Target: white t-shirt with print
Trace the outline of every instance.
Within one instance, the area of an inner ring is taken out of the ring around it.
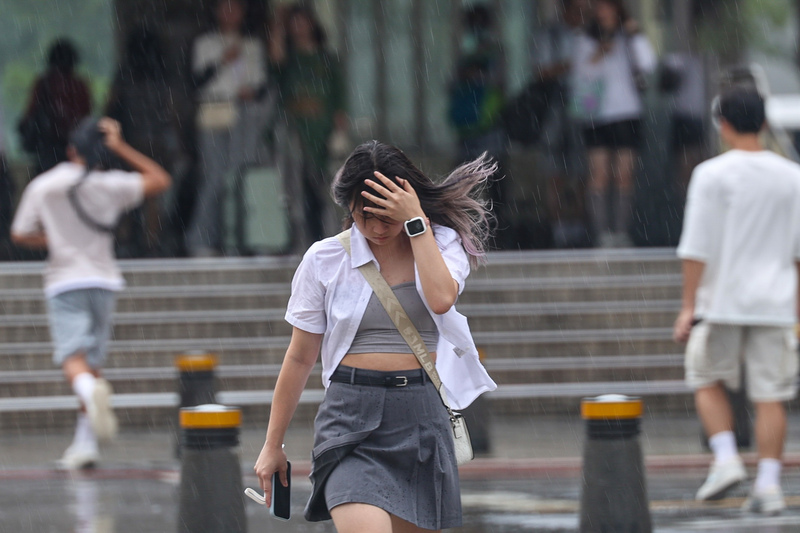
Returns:
[[[683,231],[678,249],[679,257],[703,262],[705,266],[696,298],[695,315],[711,322],[747,325],[790,326],[796,322],[797,277],[795,262],[800,259],[800,166],[770,151],[753,152],[733,150],[700,164],[695,170],[689,186]]]
[[[120,291],[124,286],[124,280],[116,263],[113,249],[114,235],[93,229],[80,219],[66,193],[85,173],[85,167],[66,161],[38,176],[25,189],[13,221],[12,233],[23,235],[45,232],[48,244],[48,259],[45,274],[45,291],[48,298],[70,290],[86,288],[101,288]],[[86,212],[95,220],[105,225],[110,225],[116,222],[121,214],[139,204],[143,198],[143,182],[140,173],[116,171],[93,171],[78,190],[78,199]]]
[[[599,107],[591,118],[585,116],[586,120],[598,124],[604,124],[641,118],[642,110],[642,101],[637,89],[633,73],[632,62],[644,74],[649,74],[656,68],[657,58],[650,43],[644,34],[627,36],[619,31],[614,38],[610,51],[594,64],[592,60],[599,47],[599,42],[583,32],[576,39],[573,50],[571,83],[572,91],[580,91],[582,87],[589,85],[597,85]]]

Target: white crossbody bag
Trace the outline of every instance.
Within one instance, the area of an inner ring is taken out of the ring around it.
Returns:
[[[472,460],[474,456],[470,438],[464,418],[461,414],[452,410],[446,397],[446,393],[436,368],[424,343],[415,327],[392,290],[373,262],[369,262],[359,267],[359,270],[370,285],[393,322],[427,374],[430,380],[436,388],[448,413],[452,428],[452,434],[457,465],[462,465]],[[351,251],[350,242],[350,231],[346,230],[336,236],[349,255]]]

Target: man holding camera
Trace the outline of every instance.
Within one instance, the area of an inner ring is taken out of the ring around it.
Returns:
[[[67,151],[69,160],[36,177],[24,191],[11,228],[11,239],[17,245],[49,251],[45,274],[45,291],[51,335],[54,346],[53,362],[60,366],[81,404],[74,439],[59,463],[66,468],[75,469],[93,466],[99,459],[98,442],[112,439],[117,433],[117,421],[111,406],[111,386],[99,375],[107,355],[107,344],[111,332],[116,293],[125,286],[114,256],[114,227],[121,214],[139,204],[144,198],[164,192],[172,184],[169,174],[154,161],[134,149],[123,140],[118,122],[105,118],[98,120],[85,118],[72,133]],[[112,155],[127,163],[133,172],[109,169]]]

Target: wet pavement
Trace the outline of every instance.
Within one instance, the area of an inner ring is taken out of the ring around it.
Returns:
[[[76,473],[56,471],[52,463],[69,443],[71,435],[63,433],[0,435],[0,532],[57,532],[128,533],[177,531],[180,463],[174,456],[174,437],[165,430],[123,433],[117,442],[103,449],[104,460],[97,469]],[[581,420],[510,417],[493,420],[491,436],[494,451],[462,468],[462,501],[465,511],[463,528],[451,530],[471,533],[532,531],[571,532],[578,530],[583,432]],[[645,417],[640,439],[646,464],[648,493],[655,532],[783,533],[800,531],[800,417],[792,416],[783,481],[789,509],[778,517],[751,517],[739,511],[749,485],[743,485],[725,499],[714,503],[695,503],[692,496],[704,478],[709,458],[701,447],[697,422],[691,417]],[[331,522],[311,524],[302,520],[302,509],[311,487],[306,479],[310,446],[310,427],[293,427],[287,437],[287,449],[294,466],[292,521],[276,522],[264,507],[246,501],[248,532],[334,532]],[[249,470],[263,442],[263,429],[247,429],[242,432],[241,454],[244,485],[255,486],[256,480]],[[748,470],[753,476],[755,456],[747,453]]]

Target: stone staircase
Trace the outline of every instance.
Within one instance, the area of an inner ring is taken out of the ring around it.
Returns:
[[[671,249],[549,252],[502,252],[490,254],[488,265],[471,274],[457,307],[469,318],[475,340],[484,353],[486,366],[501,387],[486,397],[492,412],[559,413],[577,411],[581,397],[613,392],[646,396],[648,410],[691,409],[691,399],[682,381],[682,349],[671,342],[671,325],[678,310],[680,293],[680,266]],[[266,420],[272,391],[292,329],[283,319],[291,277],[299,258],[292,257],[123,261],[128,288],[119,297],[110,357],[105,374],[115,387],[114,403],[122,424],[129,427],[172,424],[178,402],[175,356],[194,351],[218,354],[217,384],[219,402],[243,407],[246,423],[261,424]],[[41,263],[11,263],[0,265],[0,429],[71,427],[76,401],[53,363],[41,287]],[[318,368],[310,379],[297,418],[309,421],[323,395]]]

